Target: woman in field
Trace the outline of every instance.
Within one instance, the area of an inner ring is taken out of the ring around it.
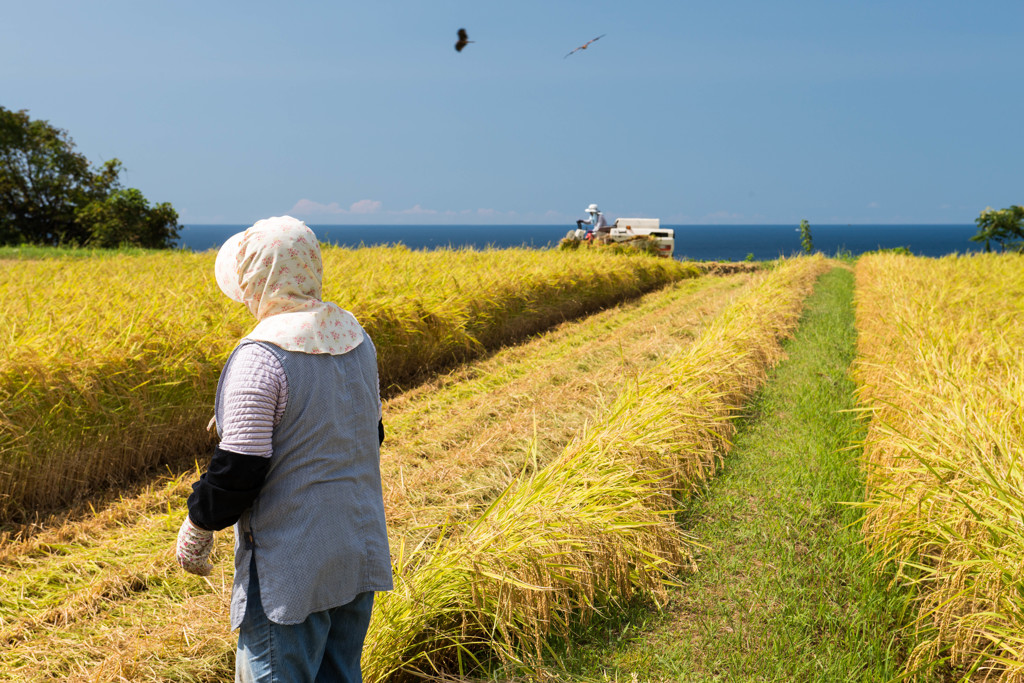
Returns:
[[[379,446],[383,439],[376,353],[372,341],[352,315],[335,304],[321,301],[322,261],[316,235],[301,222],[288,216],[265,219],[228,240],[218,253],[215,270],[218,284],[227,297],[246,305],[259,323],[237,346],[222,371],[216,395],[215,420],[220,440],[206,472],[195,482],[177,544],[177,561],[187,572],[209,575],[213,532],[235,524],[235,572],[231,603],[231,626],[239,630],[235,681],[361,681],[360,658],[375,592],[393,588],[379,469]]]

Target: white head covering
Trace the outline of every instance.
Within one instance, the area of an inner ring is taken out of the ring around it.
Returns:
[[[248,229],[229,238],[219,250],[215,265],[216,281],[223,292],[232,300],[246,304],[259,323],[245,338],[272,343],[286,350],[306,353],[340,355],[352,350],[363,341],[363,331],[353,315],[332,303],[322,301],[322,263],[319,244],[314,233],[303,222],[289,216],[262,219]]]
[[[596,204],[590,204],[586,210],[589,213],[597,213],[599,212],[598,205]]]

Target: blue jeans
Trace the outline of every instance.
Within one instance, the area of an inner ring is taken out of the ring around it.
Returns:
[[[264,611],[260,597],[257,572],[254,561],[250,566],[250,583],[248,588],[246,612],[239,630],[236,658],[235,683],[362,683],[360,659],[370,619],[374,594],[370,592],[361,593],[350,603],[310,615],[300,624],[283,625],[270,622]]]

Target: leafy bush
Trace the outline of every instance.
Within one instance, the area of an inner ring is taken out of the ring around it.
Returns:
[[[994,210],[990,207],[986,207],[975,221],[978,226],[978,233],[970,238],[972,242],[984,242],[986,252],[991,252],[991,241],[998,242],[1001,251],[1007,251],[1024,252],[1024,206],[1013,205],[1006,209]]]
[[[808,220],[803,219],[800,223],[801,244],[804,253],[809,254],[813,252],[813,241]]]

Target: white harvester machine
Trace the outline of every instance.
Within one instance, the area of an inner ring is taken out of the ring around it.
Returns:
[[[654,218],[618,218],[608,233],[608,237],[612,242],[621,243],[644,239],[652,241],[659,256],[671,258],[674,250],[674,229],[660,228],[660,219]]]
[[[618,218],[612,226],[587,234],[582,228],[569,232],[566,239],[581,242],[592,242],[600,245],[621,244],[647,250],[664,257],[672,258],[674,249],[674,230],[660,227],[660,218]]]

